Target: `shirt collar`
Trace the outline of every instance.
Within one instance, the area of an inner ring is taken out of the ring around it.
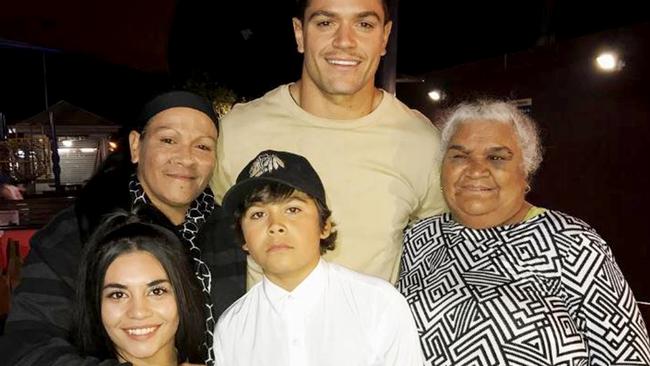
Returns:
[[[307,277],[292,291],[287,291],[274,283],[264,276],[262,286],[267,299],[276,312],[281,313],[285,306],[286,301],[290,298],[299,306],[306,310],[312,307],[320,298],[325,289],[327,283],[328,263],[321,258],[317,265]]]

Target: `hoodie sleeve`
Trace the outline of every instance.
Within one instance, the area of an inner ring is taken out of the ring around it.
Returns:
[[[74,211],[72,207],[61,212],[44,228],[35,234],[31,241],[31,249],[21,273],[21,282],[13,294],[11,308],[5,327],[4,334],[0,339],[0,365],[89,365],[99,365],[106,366],[119,364],[116,360],[102,360],[81,357],[70,340],[70,331],[72,320],[72,307],[76,274],[78,268],[81,249],[78,225]]]

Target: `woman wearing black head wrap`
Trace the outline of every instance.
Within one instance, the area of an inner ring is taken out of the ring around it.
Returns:
[[[81,249],[93,231],[102,221],[105,215],[117,209],[130,210],[142,207],[152,222],[175,231],[184,243],[199,285],[205,293],[206,325],[206,338],[211,334],[214,321],[227,306],[244,293],[245,255],[231,243],[231,235],[225,224],[220,224],[221,209],[215,202],[208,185],[216,160],[217,119],[209,102],[197,95],[181,90],[160,95],[147,103],[129,136],[129,150],[111,155],[82,191],[74,206],[60,213],[32,239],[32,249],[23,272],[23,282],[17,290],[5,329],[6,337],[0,339],[0,350],[8,364],[45,365],[61,362],[67,365],[80,365],[105,364],[110,361],[83,358],[70,343],[70,305],[75,287],[74,279],[76,274]],[[212,363],[211,350],[205,348],[206,364]],[[211,339],[206,339],[207,345],[212,346]]]

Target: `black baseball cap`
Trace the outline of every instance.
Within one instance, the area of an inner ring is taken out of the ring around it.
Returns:
[[[307,159],[302,156],[293,153],[282,151],[267,150],[258,154],[240,173],[236,180],[236,184],[227,191],[223,199],[222,207],[225,214],[232,216],[240,203],[258,186],[270,183],[281,183],[307,194],[320,202],[323,206],[327,207],[324,187],[317,173]]]

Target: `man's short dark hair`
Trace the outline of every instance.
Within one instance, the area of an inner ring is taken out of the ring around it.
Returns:
[[[235,238],[242,246],[245,242],[241,222],[243,216],[250,207],[257,203],[263,204],[280,202],[285,200],[292,196],[295,192],[301,192],[313,200],[317,208],[319,219],[319,228],[323,231],[332,213],[325,204],[305,193],[297,190],[285,184],[273,182],[261,185],[252,190],[242,201],[237,207],[233,213]],[[320,240],[320,251],[323,255],[326,251],[335,249],[335,241],[338,234],[333,230],[328,237]],[[333,228],[334,224],[330,223]]]
[[[295,17],[299,19],[302,22],[304,22],[304,18],[305,12],[310,0],[296,0],[296,6]],[[391,20],[390,7],[390,0],[381,0],[384,12],[384,24]]]

